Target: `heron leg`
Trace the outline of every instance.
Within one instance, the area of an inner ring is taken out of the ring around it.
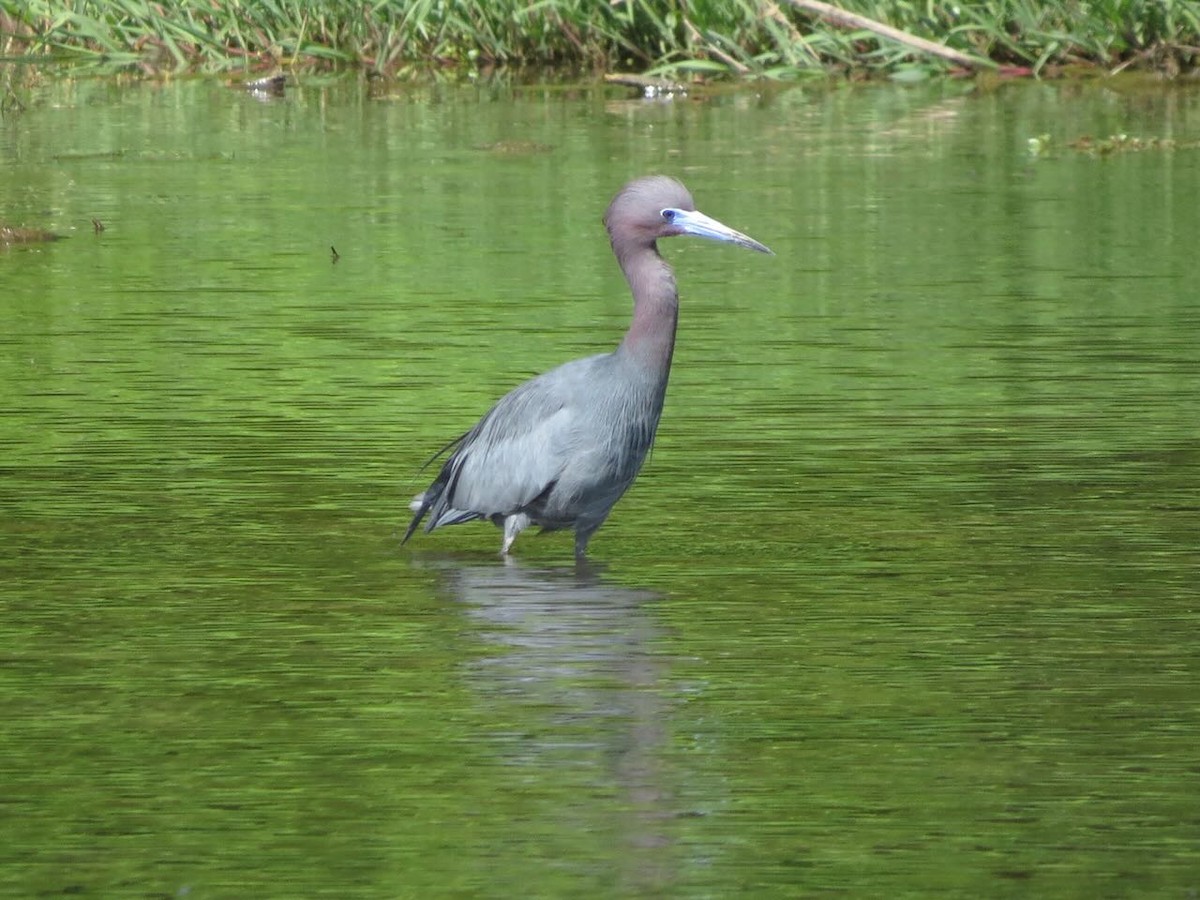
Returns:
[[[588,544],[592,536],[603,523],[607,515],[607,511],[599,519],[595,519],[585,522],[581,520],[575,525],[575,555],[577,559],[585,559]]]
[[[520,532],[530,525],[530,516],[524,513],[517,513],[504,518],[504,538],[501,552],[501,556],[507,556],[513,543]]]

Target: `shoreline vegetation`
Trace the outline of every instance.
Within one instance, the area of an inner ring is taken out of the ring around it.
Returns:
[[[811,0],[542,0],[376,0],[219,2],[205,0],[0,0],[0,61],[89,64],[108,70],[160,75],[176,72],[263,72],[357,69],[376,76],[405,77],[431,71],[484,72],[501,67],[604,73],[611,80],[689,83],[734,79],[792,80],[807,77],[920,79],[932,76],[995,72],[1003,76],[1049,77],[1143,71],[1167,78],[1200,76],[1200,0],[959,0],[844,0],[836,4]]]

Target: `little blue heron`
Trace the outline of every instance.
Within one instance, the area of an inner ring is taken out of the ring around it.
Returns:
[[[615,255],[635,298],[632,322],[620,345],[613,352],[571,361],[522,384],[500,399],[474,427],[442,450],[454,450],[429,488],[410,503],[414,516],[401,543],[406,542],[428,514],[425,530],[486,518],[504,530],[501,554],[507,555],[517,535],[532,523],[548,530],[574,528],[576,557],[584,557],[588,542],[635,479],[652,444],[663,406],[676,334],[678,298],[673,271],[658,253],[657,239],[691,234],[771,254],[766,246],[697,211],[689,191],[675,179],[655,175],[628,182],[610,203],[603,220]]]

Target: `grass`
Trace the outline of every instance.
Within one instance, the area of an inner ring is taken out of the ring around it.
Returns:
[[[433,68],[473,69],[499,65],[634,72],[671,77],[797,78],[807,74],[921,76],[945,70],[946,64],[921,57],[902,44],[826,23],[782,0],[345,0],[156,0],[0,0],[0,54],[10,58],[64,58],[151,72],[193,70],[260,70],[278,67],[358,68],[386,76]],[[1200,63],[1200,0],[958,0],[843,0],[840,7],[995,63],[1046,73],[1067,66],[1084,65],[1108,71],[1129,67],[1152,68],[1173,76],[1191,71]]]

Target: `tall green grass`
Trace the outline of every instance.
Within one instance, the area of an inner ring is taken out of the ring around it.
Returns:
[[[678,77],[685,74],[787,77],[826,72],[895,72],[915,66],[937,69],[941,64],[917,57],[909,48],[863,31],[848,31],[820,21],[781,0],[359,0],[231,0],[0,0],[0,51],[9,58],[51,55],[147,70],[257,69],[282,65],[351,66],[392,75],[414,68],[525,65],[647,72]],[[1154,66],[1172,72],[1191,70],[1200,59],[1200,0],[958,0],[843,0],[841,7],[988,60],[1035,69],[1080,62],[1110,69],[1132,65]]]

